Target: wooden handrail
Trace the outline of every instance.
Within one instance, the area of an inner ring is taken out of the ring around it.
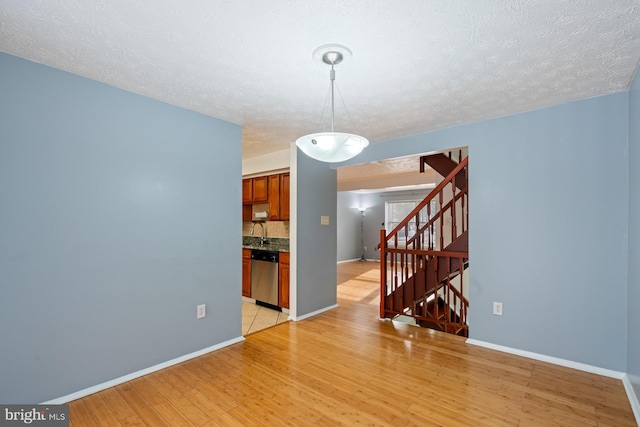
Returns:
[[[386,247],[385,252],[401,254],[418,255],[422,255],[434,257],[462,258],[468,258],[468,252],[452,251],[443,251],[411,249],[402,248]]]
[[[460,170],[467,166],[468,162],[468,157],[467,157],[455,167],[444,180],[437,185],[422,202],[415,207],[407,216],[404,220],[397,225],[386,237],[387,241],[396,234],[412,220],[434,197],[444,189],[446,185],[452,181]]]

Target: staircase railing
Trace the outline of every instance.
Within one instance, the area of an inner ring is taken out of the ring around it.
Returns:
[[[385,230],[380,231],[381,289],[380,318],[405,315],[436,325],[447,332],[458,333],[467,331],[467,319],[468,301],[464,296],[464,270],[468,263],[468,185],[457,180],[468,176],[468,158],[465,158],[446,176],[412,212],[387,235]],[[438,307],[439,297],[445,302],[445,309]]]

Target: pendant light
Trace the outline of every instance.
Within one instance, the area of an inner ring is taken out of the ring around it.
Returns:
[[[323,132],[306,135],[300,138],[296,141],[296,145],[308,156],[320,161],[327,162],[341,162],[353,158],[363,150],[370,143],[367,139],[358,135],[346,133],[334,132],[334,91],[335,71],[334,66],[340,63],[346,58],[351,56],[351,51],[344,46],[332,44],[321,46],[314,51],[313,57],[317,59],[321,59],[323,63],[331,66],[330,76],[331,88],[331,132]]]

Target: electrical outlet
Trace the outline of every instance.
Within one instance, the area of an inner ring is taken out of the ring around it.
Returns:
[[[500,302],[493,302],[493,314],[495,315],[502,316],[503,312],[503,304]]]
[[[329,216],[321,216],[321,225],[329,225],[330,223]]]
[[[205,317],[206,315],[206,304],[200,304],[202,305],[197,305],[197,315],[196,317],[197,319],[201,319]]]

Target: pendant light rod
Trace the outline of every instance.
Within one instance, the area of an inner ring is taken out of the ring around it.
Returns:
[[[334,51],[329,51],[324,53],[322,57],[322,61],[327,64],[331,66],[330,74],[331,90],[331,132],[334,132],[334,117],[335,113],[334,100],[334,91],[335,75],[335,71],[334,66],[342,62],[343,58],[342,52]]]
[[[330,75],[331,85],[331,132],[334,132],[334,115],[335,111],[334,104],[334,90],[335,74],[334,65],[332,62],[331,67]]]

